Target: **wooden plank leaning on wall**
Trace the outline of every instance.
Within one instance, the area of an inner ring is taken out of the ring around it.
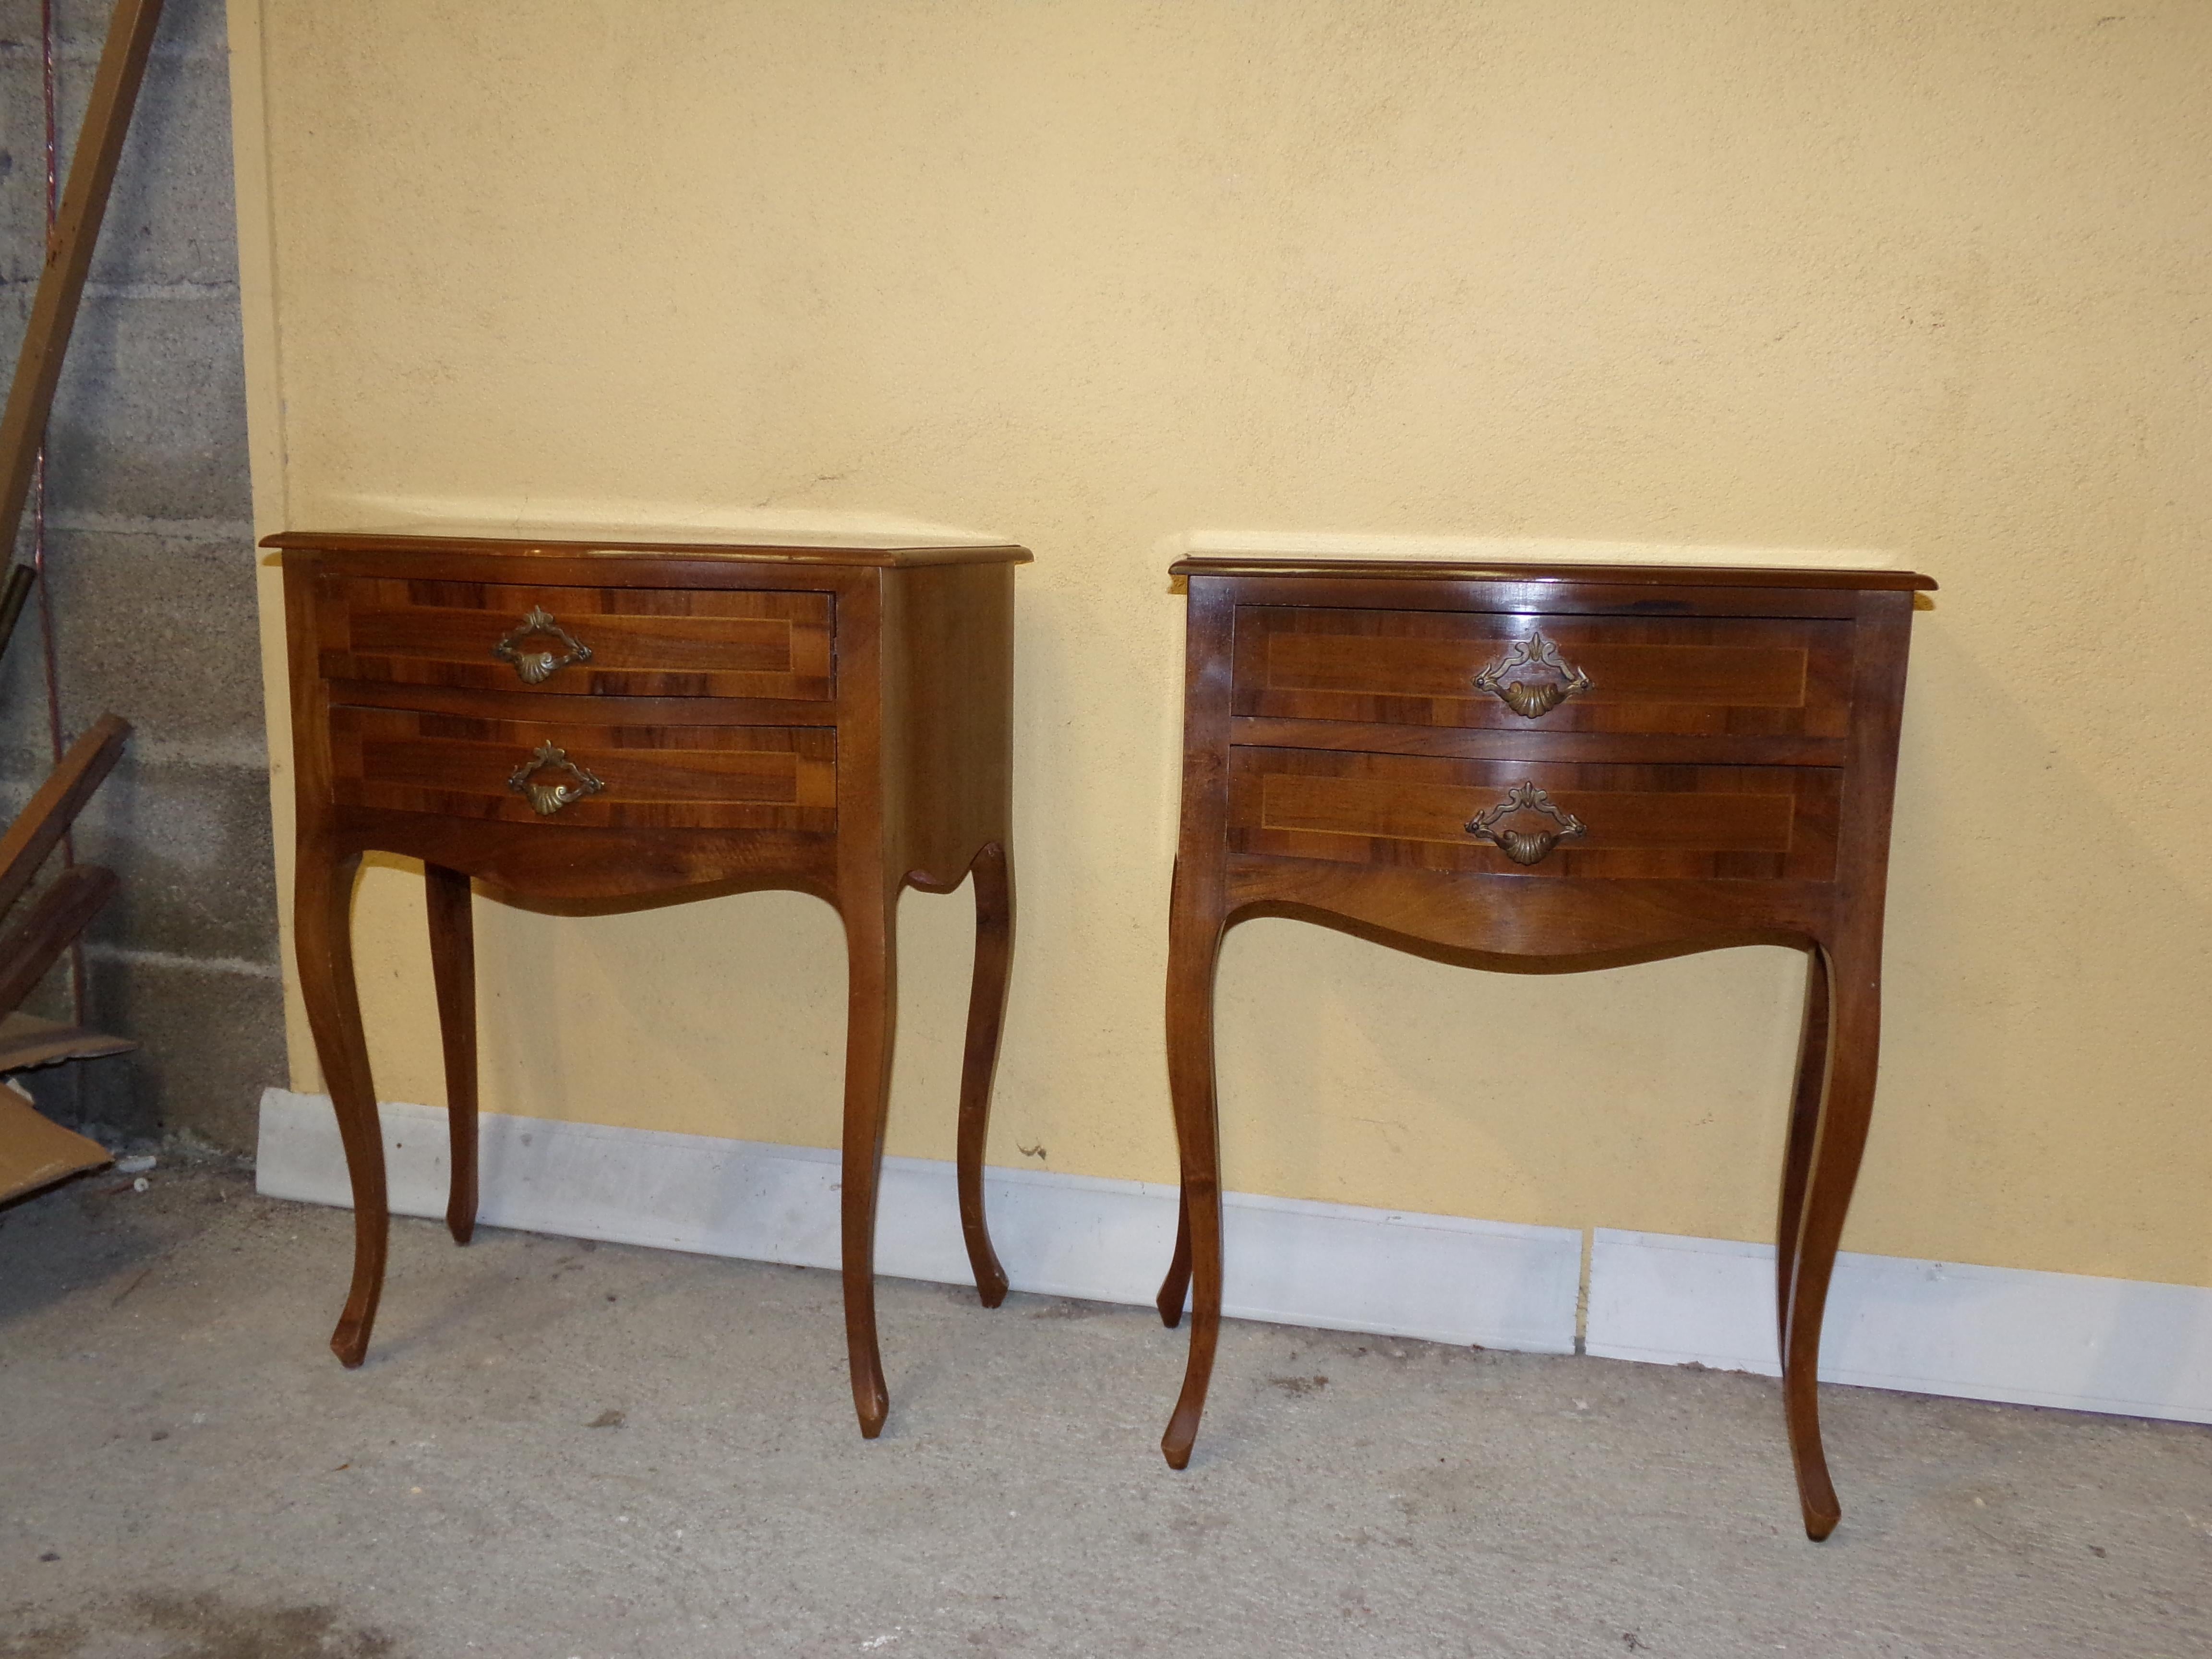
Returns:
[[[0,652],[3,652],[39,572],[11,561],[20,524],[41,458],[48,420],[113,181],[161,14],[162,0],[117,0],[58,213],[49,231],[45,258],[0,428],[0,542],[12,556],[0,589]],[[104,867],[70,864],[0,936],[0,1016],[15,1016],[0,1035],[0,1067],[126,1049],[128,1042],[29,1020],[15,1011],[112,894],[117,878]],[[0,916],[12,909],[119,757],[131,727],[118,716],[106,713],[80,737],[0,840]],[[104,1163],[106,1151],[87,1140],[74,1152],[46,1146],[30,1170],[30,1187]],[[36,1116],[24,1109],[14,1121],[27,1136]],[[29,1188],[18,1184],[0,1188],[0,1197]]]

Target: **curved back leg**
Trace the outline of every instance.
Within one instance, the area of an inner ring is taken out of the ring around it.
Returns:
[[[1816,1541],[1830,1535],[1840,1517],[1840,1507],[1826,1466],[1819,1424],[1817,1371],[1825,1305],[1845,1217],[1867,1138],[1875,1080],[1880,1015],[1879,948],[1875,952],[1832,951],[1828,963],[1831,1008],[1827,1067],[1793,1255],[1781,1267],[1788,1285],[1782,1346],[1785,1415],[1807,1534]]]
[[[1171,1330],[1180,1324],[1186,1307],[1192,1264],[1189,1209],[1187,1193],[1178,1186],[1177,1231],[1170,1265],[1155,1302],[1164,1324]]]
[[[962,1230],[981,1302],[987,1307],[999,1307],[1006,1294],[1009,1281],[994,1252],[988,1230],[981,1179],[993,1086],[1007,999],[1013,940],[1014,896],[1011,859],[1003,842],[994,842],[981,848],[970,866],[974,884],[977,932],[961,1086],[956,1162]]]
[[[370,1338],[384,1279],[388,1237],[388,1200],[377,1102],[362,1025],[350,939],[350,904],[360,854],[337,854],[325,846],[309,843],[300,848],[295,878],[295,939],[303,1002],[336,1114],[347,1161],[355,1212],[355,1264],[349,1293],[330,1346],[349,1369],[362,1364]]]
[[[1213,983],[1224,923],[1220,911],[1180,892],[1171,927],[1167,1005],[1170,1079],[1180,1155],[1182,1193],[1177,1263],[1188,1257],[1191,1323],[1186,1377],[1162,1443],[1163,1454],[1172,1468],[1187,1468],[1202,1413],[1218,1336],[1222,1281],[1221,1218],[1213,1034]],[[1160,1295],[1164,1316],[1174,1288],[1176,1306],[1182,1300],[1175,1265]]]
[[[435,865],[425,865],[426,896],[432,969],[441,1030],[449,1115],[450,1177],[447,1224],[456,1243],[465,1245],[471,1238],[477,1210],[478,1076],[471,890],[467,876]]]

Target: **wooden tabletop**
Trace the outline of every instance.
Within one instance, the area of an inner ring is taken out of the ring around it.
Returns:
[[[1170,567],[1173,575],[1321,576],[1329,578],[1489,580],[1514,582],[1577,582],[1607,585],[1650,585],[1931,592],[1938,586],[1933,578],[1907,571],[1886,569],[1583,563],[1562,562],[1513,562],[1449,559],[1389,560],[1349,557],[1237,555],[1188,556]]]
[[[417,526],[388,530],[287,531],[263,538],[263,548],[341,552],[428,552],[484,556],[577,557],[667,557],[877,568],[1030,562],[1034,556],[1024,547],[984,540],[781,532],[751,538],[731,532],[548,526],[532,531],[495,531],[485,526]]]

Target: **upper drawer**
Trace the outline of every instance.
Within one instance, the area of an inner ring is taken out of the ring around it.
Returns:
[[[328,678],[476,689],[529,690],[556,694],[828,700],[833,694],[831,595],[802,592],[562,587],[436,580],[325,576],[318,584],[317,623],[320,672]]]
[[[1502,730],[1633,734],[1840,738],[1848,732],[1852,623],[1806,619],[1654,619],[1243,605],[1236,618],[1233,712],[1243,716]]]

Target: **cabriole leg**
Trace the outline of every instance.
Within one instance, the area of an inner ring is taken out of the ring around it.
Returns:
[[[355,1261],[350,1291],[330,1346],[343,1364],[352,1369],[363,1362],[380,1297],[388,1240],[388,1206],[380,1126],[361,1018],[350,941],[350,902],[360,854],[337,854],[324,846],[302,846],[295,875],[295,942],[303,1001],[337,1117],[347,1161],[355,1212]]]
[[[995,1254],[988,1231],[983,1190],[983,1163],[994,1080],[1008,992],[1013,938],[1013,887],[1011,860],[1003,843],[992,842],[979,850],[972,864],[977,932],[962,1079],[957,1151],[958,1201],[963,1237],[981,1304],[988,1308],[1000,1305],[1008,1288],[1007,1278]]]
[[[1203,1409],[1218,1336],[1222,1280],[1221,1223],[1213,1042],[1213,983],[1223,924],[1219,913],[1178,904],[1171,927],[1167,1001],[1169,1069],[1181,1164],[1182,1224],[1179,1231],[1177,1264],[1187,1255],[1191,1315],[1188,1359],[1182,1392],[1161,1443],[1165,1459],[1175,1469],[1187,1468]],[[1160,1298],[1164,1317],[1173,1287],[1176,1304],[1182,1301],[1178,1269],[1172,1265]]]
[[[896,1012],[895,890],[848,897],[844,908],[848,954],[849,993],[842,1153],[842,1282],[852,1392],[863,1436],[871,1439],[880,1434],[890,1402],[882,1370],[875,1316],[872,1255],[879,1177],[890,1076]]]
[[[1829,957],[1830,1022],[1826,1072],[1792,1257],[1782,1264],[1786,1286],[1782,1346],[1785,1413],[1807,1534],[1816,1541],[1830,1535],[1840,1517],[1840,1508],[1826,1467],[1819,1423],[1817,1373],[1823,1316],[1843,1225],[1868,1134],[1878,1059],[1880,977],[1878,952],[1854,955],[1838,950]]]
[[[1794,1096],[1789,1122],[1778,1213],[1776,1289],[1778,1344],[1786,1344],[1791,1261],[1795,1259],[1808,1176],[1811,1164],[1821,1100],[1826,1078],[1830,1002],[1826,960],[1819,946],[1808,949],[1805,1003]]]
[[[471,1238],[477,1210],[478,1079],[471,890],[468,877],[450,869],[427,864],[425,872],[431,963],[440,1021],[448,1105],[451,1175],[446,1224],[457,1244],[467,1244]]]
[[[1164,1324],[1172,1329],[1180,1324],[1185,1309],[1191,1273],[1190,1223],[1187,1190],[1179,1186],[1178,1191],[1176,1236],[1169,1268],[1155,1301]]]

